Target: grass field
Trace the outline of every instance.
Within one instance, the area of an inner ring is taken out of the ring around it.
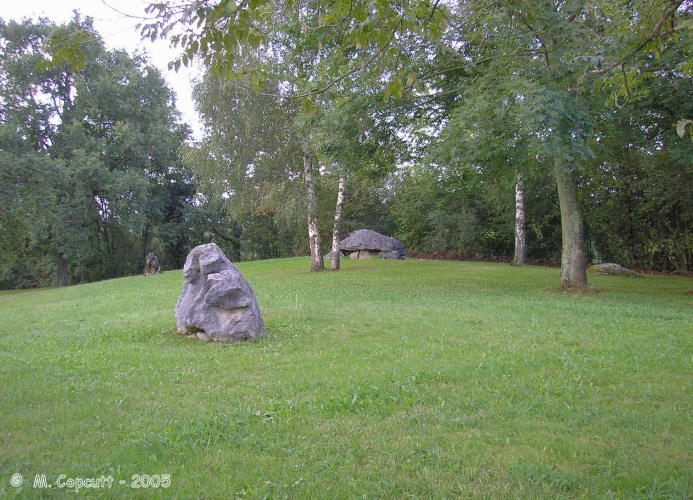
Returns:
[[[31,489],[35,474],[46,474],[50,484],[61,474],[74,479],[113,475],[116,482],[110,490],[80,490],[78,496],[157,498],[383,498],[484,496],[488,497],[689,498],[693,492],[693,419],[693,279],[669,277],[626,278],[590,277],[596,292],[565,294],[557,290],[560,270],[535,267],[516,269],[504,264],[435,261],[348,261],[341,273],[308,273],[308,258],[243,263],[239,266],[256,291],[268,331],[266,340],[236,344],[205,343],[176,335],[173,311],[183,280],[179,270],[148,278],[133,277],[60,289],[0,292],[0,497],[75,497],[64,488]],[[130,489],[133,474],[171,474],[169,488]],[[11,474],[24,475],[22,487],[10,486]]]

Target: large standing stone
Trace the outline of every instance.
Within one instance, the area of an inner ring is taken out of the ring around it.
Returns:
[[[175,314],[178,332],[183,334],[204,333],[212,341],[234,341],[265,336],[266,332],[254,292],[237,267],[229,261],[220,248],[213,242],[193,248],[188,255],[184,267],[184,281],[183,288],[176,307]]]
[[[163,270],[160,264],[157,256],[150,252],[147,255],[145,260],[144,275],[149,276],[162,272]]]

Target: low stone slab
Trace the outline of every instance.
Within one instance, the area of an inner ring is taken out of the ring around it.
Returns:
[[[624,276],[625,277],[642,277],[642,275],[630,269],[620,265],[616,263],[602,263],[591,266],[590,270],[597,273],[599,275]]]
[[[238,269],[224,254],[216,244],[211,243],[195,247],[188,254],[184,268],[184,284],[175,311],[178,332],[187,335],[195,334],[201,341],[235,341],[265,336],[266,332],[255,294],[249,284]]]

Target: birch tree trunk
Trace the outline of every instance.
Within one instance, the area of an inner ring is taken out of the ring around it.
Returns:
[[[321,271],[324,267],[321,246],[317,213],[317,205],[313,175],[313,161],[306,141],[303,146],[304,175],[307,191],[308,213],[308,230],[310,249],[312,261],[311,268],[311,272]]]
[[[584,233],[584,225],[577,198],[577,188],[568,166],[563,159],[557,158],[554,161],[553,171],[558,189],[562,229],[562,241],[561,284],[564,288],[573,287],[587,287],[587,282]]]
[[[333,232],[332,245],[331,270],[335,271],[340,269],[340,255],[339,242],[341,238],[341,223],[343,208],[345,185],[345,180],[343,175],[340,175],[339,182]]]
[[[513,262],[513,266],[520,266],[524,265],[526,253],[525,224],[524,188],[522,174],[518,172],[515,193],[515,203],[516,207],[515,214],[515,250]]]

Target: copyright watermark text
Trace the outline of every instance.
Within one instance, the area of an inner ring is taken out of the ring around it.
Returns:
[[[72,476],[65,474],[59,474],[54,481],[50,481],[46,474],[35,474],[33,478],[32,487],[35,489],[50,489],[54,488],[77,492],[83,489],[96,489],[111,488],[115,485],[133,488],[168,488],[171,484],[171,479],[170,474],[135,474],[131,476],[129,480],[121,479],[117,480],[111,475],[108,476],[102,475],[98,477],[86,477]],[[9,482],[12,487],[17,488],[21,487],[25,482],[25,478],[19,473],[14,473],[10,478]]]

